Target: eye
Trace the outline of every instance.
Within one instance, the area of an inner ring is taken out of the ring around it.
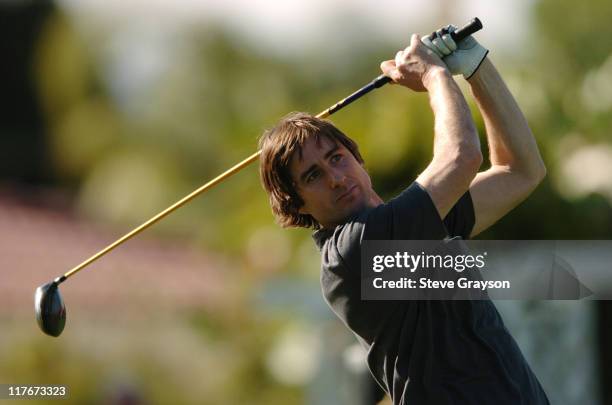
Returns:
[[[332,163],[336,163],[340,161],[343,157],[343,155],[339,153],[338,153],[331,156],[330,160]]]
[[[317,170],[313,170],[306,178],[306,183],[311,183],[319,177],[319,171]]]

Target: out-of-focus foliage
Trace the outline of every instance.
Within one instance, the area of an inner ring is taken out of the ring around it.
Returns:
[[[279,384],[266,368],[266,357],[274,345],[274,337],[281,329],[279,322],[259,319],[245,313],[235,316],[225,313],[195,313],[179,318],[156,318],[155,322],[127,320],[82,324],[80,332],[66,334],[56,341],[37,334],[20,335],[14,331],[30,330],[22,325],[3,322],[10,329],[2,338],[0,377],[4,383],[20,384],[24,383],[45,385],[54,384],[68,386],[70,403],[118,403],[130,397],[136,403],[159,404],[274,404],[299,403],[303,401],[303,393],[297,384]],[[53,399],[41,400],[28,403],[53,403]],[[123,328],[117,326],[126,321]],[[91,345],[92,340],[101,343]]]

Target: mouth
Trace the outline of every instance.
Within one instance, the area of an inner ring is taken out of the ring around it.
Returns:
[[[340,201],[345,198],[349,196],[357,187],[355,184],[354,186],[350,187],[347,191],[340,195],[336,200],[336,202]]]

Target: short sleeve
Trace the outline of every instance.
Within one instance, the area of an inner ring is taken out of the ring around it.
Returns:
[[[473,204],[469,191],[467,191],[456,203],[443,221],[448,232],[451,237],[459,236],[463,239],[468,239],[471,233],[475,223],[475,216]]]
[[[363,238],[367,240],[440,240],[448,236],[445,226],[439,215],[435,206],[428,193],[415,181],[409,186],[401,194],[387,202],[369,211]]]

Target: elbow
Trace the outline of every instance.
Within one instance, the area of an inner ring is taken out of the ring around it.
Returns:
[[[536,178],[537,184],[541,183],[545,178],[547,174],[547,169],[543,161],[540,161],[540,164],[538,169],[536,173]]]
[[[475,177],[479,170],[482,165],[484,159],[483,156],[478,139],[478,133],[475,128],[472,128],[473,133],[472,137],[477,141],[473,142],[466,142],[459,148],[459,152],[456,156],[460,165],[465,168],[468,173],[473,174],[471,178]]]
[[[484,160],[483,155],[480,149],[477,149],[473,154],[471,157],[470,165],[472,166],[476,173],[477,173],[482,165]]]
[[[528,170],[523,172],[522,176],[524,181],[528,188],[530,193],[534,191],[545,178],[547,174],[547,170],[545,165],[541,159],[535,165]]]
[[[448,173],[452,173],[454,179],[453,181],[455,185],[464,184],[466,189],[475,177],[482,164],[483,158],[482,154],[478,148],[467,148],[463,149],[460,149],[451,155],[447,155],[446,159],[440,161],[443,165],[447,167]]]
[[[539,155],[538,157],[528,172],[528,178],[535,188],[544,180],[547,174],[547,169],[542,158]]]
[[[475,176],[482,164],[484,159],[482,153],[478,136],[478,132],[475,127],[471,127],[472,135],[469,137],[475,140],[464,144],[460,151],[459,155],[462,160],[462,163],[468,168],[474,172]]]
[[[534,189],[544,180],[547,174],[547,170],[545,165],[543,161],[540,159],[537,166],[533,171],[530,176],[530,180]]]
[[[523,175],[526,180],[533,190],[544,180],[547,174],[547,169],[536,143],[532,133],[530,131],[527,135],[533,140],[533,146],[525,150],[524,153],[518,153],[519,161],[518,169]]]
[[[462,168],[460,169],[470,176],[470,180],[475,177],[479,170],[483,162],[483,156],[479,148],[472,147],[465,150],[458,154],[455,160],[456,166]]]

